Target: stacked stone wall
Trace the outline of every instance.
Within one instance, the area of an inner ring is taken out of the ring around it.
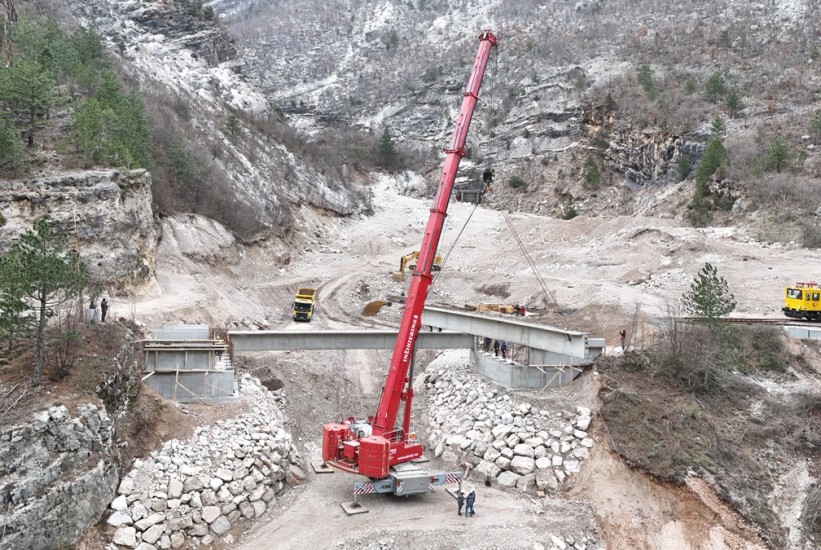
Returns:
[[[558,493],[579,471],[583,461],[589,458],[594,441],[587,433],[592,421],[590,409],[578,405],[574,411],[541,408],[474,373],[465,364],[450,364],[442,369],[434,363],[424,379],[428,397],[430,430],[428,444],[434,451],[434,456],[469,469],[471,475],[505,487],[515,487],[525,492]]]
[[[143,460],[137,460],[118,486],[118,495],[110,505],[112,512],[106,521],[113,527],[112,541],[116,546],[141,550],[191,548],[210,545],[219,540],[229,544],[232,538],[230,531],[233,526],[259,517],[274,504],[288,481],[301,481],[306,477],[300,466],[301,458],[289,432],[284,429],[284,417],[281,411],[283,399],[281,392],[269,392],[257,379],[244,375],[240,385],[240,397],[254,404],[249,412],[211,425],[197,428],[193,437],[186,441],[172,440]]]

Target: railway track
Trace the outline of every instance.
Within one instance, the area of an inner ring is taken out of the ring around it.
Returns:
[[[760,325],[789,326],[800,326],[812,328],[821,328],[821,323],[817,322],[802,321],[797,319],[785,318],[781,319],[777,318],[720,318],[718,321],[725,324],[755,324]],[[702,318],[692,317],[681,317],[680,319],[687,322],[700,322],[705,320]]]

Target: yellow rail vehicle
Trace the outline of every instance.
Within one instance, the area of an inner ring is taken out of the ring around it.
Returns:
[[[813,282],[798,282],[793,286],[789,286],[785,288],[785,306],[781,309],[787,317],[814,321],[821,320],[821,289],[817,283]]]

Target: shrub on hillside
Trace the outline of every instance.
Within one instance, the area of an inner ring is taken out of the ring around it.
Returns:
[[[564,220],[569,220],[574,218],[577,216],[577,212],[575,208],[572,204],[567,204],[563,209],[561,217]]]
[[[821,191],[821,181],[808,176],[771,173],[752,178],[745,182],[745,191],[748,198],[759,207],[765,208],[782,221],[794,220],[797,216],[814,213],[818,206],[817,202],[807,199],[818,196]]]
[[[816,223],[804,223],[802,226],[802,244],[805,248],[816,249],[821,248],[821,227]]]
[[[600,365],[604,383],[600,413],[617,452],[632,464],[661,479],[682,483],[695,472],[710,477],[717,491],[760,528],[768,541],[776,547],[784,547],[784,530],[770,506],[774,486],[768,462],[760,453],[762,448],[774,448],[798,459],[814,457],[821,442],[821,405],[817,395],[801,394],[771,397],[759,385],[747,381],[742,372],[775,382],[790,376],[787,367],[794,361],[779,330],[771,327],[741,326],[725,333],[720,339],[710,337],[706,326],[681,321],[676,312],[671,312],[656,341],[643,350]],[[818,532],[817,511],[802,514],[801,522],[810,532]],[[750,417],[750,402],[757,403],[758,413]]]
[[[508,185],[514,189],[526,189],[528,184],[520,177],[516,175],[512,175],[508,180]]]

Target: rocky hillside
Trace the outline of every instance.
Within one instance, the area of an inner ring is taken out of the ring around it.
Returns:
[[[747,198],[746,208],[768,200],[734,181],[757,180],[770,184],[766,158],[773,136],[782,135],[790,147],[792,171],[805,183],[816,188],[821,171],[814,143],[821,139],[821,127],[809,127],[819,99],[819,6],[810,0],[778,0],[774,2],[664,2],[584,1],[576,2],[395,0],[326,2],[310,0],[286,3],[261,0],[216,0],[209,3],[236,38],[258,84],[295,125],[310,135],[328,127],[352,126],[371,133],[388,126],[402,146],[431,153],[447,144],[481,28],[493,28],[501,42],[486,79],[468,144],[475,161],[496,166],[498,179],[521,178],[525,186],[498,185],[488,204],[558,216],[568,204],[583,213],[618,212],[681,213],[681,204],[657,204],[629,191],[682,180],[699,161],[701,151],[711,137],[711,125],[719,116],[724,124],[718,133],[729,149],[731,170],[718,178],[731,181],[733,199]]]
[[[3,248],[32,227],[33,220],[45,216],[60,230],[72,235],[72,242],[89,268],[95,282],[103,284],[112,291],[143,285],[153,280],[155,253],[158,240],[158,233],[151,206],[150,174],[144,171],[91,170],[66,172],[44,177],[36,177],[8,183],[10,193],[0,194],[0,206],[5,222],[0,229]]]
[[[122,64],[122,70],[148,97],[147,102],[160,111],[161,126],[155,128],[155,135],[174,129],[176,134],[184,136],[186,147],[205,169],[204,180],[196,183],[206,188],[217,179],[226,179],[240,203],[235,211],[226,215],[253,218],[253,225],[281,235],[289,234],[301,204],[345,215],[368,208],[366,195],[354,185],[344,183],[341,173],[310,159],[310,154],[299,150],[301,141],[289,138],[287,127],[281,124],[267,98],[245,77],[242,60],[237,58],[233,40],[216,24],[188,2],[162,2],[125,3],[106,0],[84,1],[67,0],[70,9],[81,24],[94,24],[109,40],[109,45]],[[213,196],[212,203],[225,202],[225,197]]]

